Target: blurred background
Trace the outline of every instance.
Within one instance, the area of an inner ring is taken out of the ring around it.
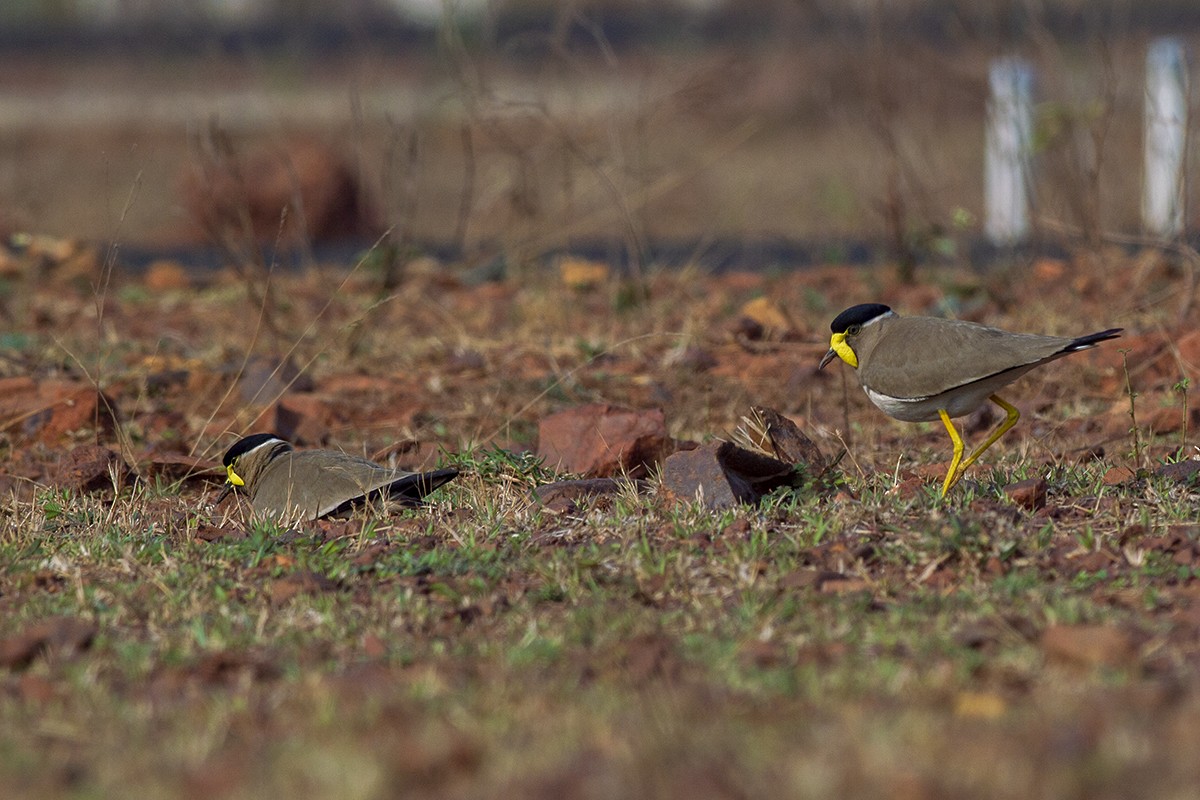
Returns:
[[[1200,4],[1192,0],[858,0],[343,0],[8,0],[0,6],[0,233],[33,232],[141,247],[178,248],[252,240],[306,247],[386,238],[403,249],[444,248],[471,259],[502,253],[521,259],[597,241],[627,253],[667,240],[702,255],[726,241],[801,241],[823,260],[850,258],[861,240],[896,258],[961,258],[983,229],[984,145],[991,63],[1016,56],[1033,70],[1033,235],[1097,243],[1139,236],[1147,45],[1160,36],[1173,36],[1189,54],[1199,52]],[[1186,228],[1196,228],[1192,186],[1185,186]],[[1195,165],[1195,137],[1188,134],[1186,164]]]

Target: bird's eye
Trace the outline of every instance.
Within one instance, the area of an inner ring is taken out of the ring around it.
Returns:
[[[853,336],[858,334],[861,330],[862,325],[854,324],[847,327],[846,332],[845,332],[847,336]]]

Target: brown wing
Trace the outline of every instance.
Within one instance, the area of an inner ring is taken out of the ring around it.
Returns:
[[[866,365],[860,372],[860,380],[877,392],[900,398],[917,398],[928,397],[1023,366],[1035,364],[1067,354],[1076,339],[1032,334],[1017,334],[968,322],[916,317],[900,317],[881,320],[879,333],[868,352],[860,353],[860,361]]]
[[[362,458],[334,451],[299,451],[276,459],[266,468],[256,484],[254,507],[257,512],[286,518],[315,519],[348,502],[356,500],[380,488],[409,476],[407,472],[389,469]]]

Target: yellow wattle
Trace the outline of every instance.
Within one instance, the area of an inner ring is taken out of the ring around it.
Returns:
[[[227,482],[235,486],[245,486],[244,482],[242,478],[236,474],[232,465],[227,465]]]
[[[843,332],[833,334],[830,341],[830,348],[846,363],[854,368],[858,368],[858,359],[853,349],[845,340],[847,335]]]

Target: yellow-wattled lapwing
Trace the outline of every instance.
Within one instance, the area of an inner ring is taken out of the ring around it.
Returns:
[[[254,515],[286,523],[311,520],[349,510],[356,505],[380,499],[416,505],[425,495],[458,476],[458,469],[450,468],[421,473],[413,473],[389,468],[363,458],[333,450],[295,450],[290,443],[273,434],[259,433],[242,438],[224,454],[223,463],[227,470],[227,486],[216,502],[221,501],[235,487],[243,487],[249,494]]]
[[[995,393],[1036,367],[1118,336],[1123,329],[1115,328],[1075,338],[1009,332],[969,322],[927,317],[902,317],[883,304],[862,304],[846,309],[832,321],[830,348],[818,364],[821,369],[837,357],[851,366],[869,399],[887,414],[902,421],[942,421],[953,442],[954,454],[942,488],[943,497],[960,478],[968,467],[1019,420],[1019,411]],[[951,420],[971,413],[989,398],[1008,414],[992,434],[964,460],[962,440]]]

